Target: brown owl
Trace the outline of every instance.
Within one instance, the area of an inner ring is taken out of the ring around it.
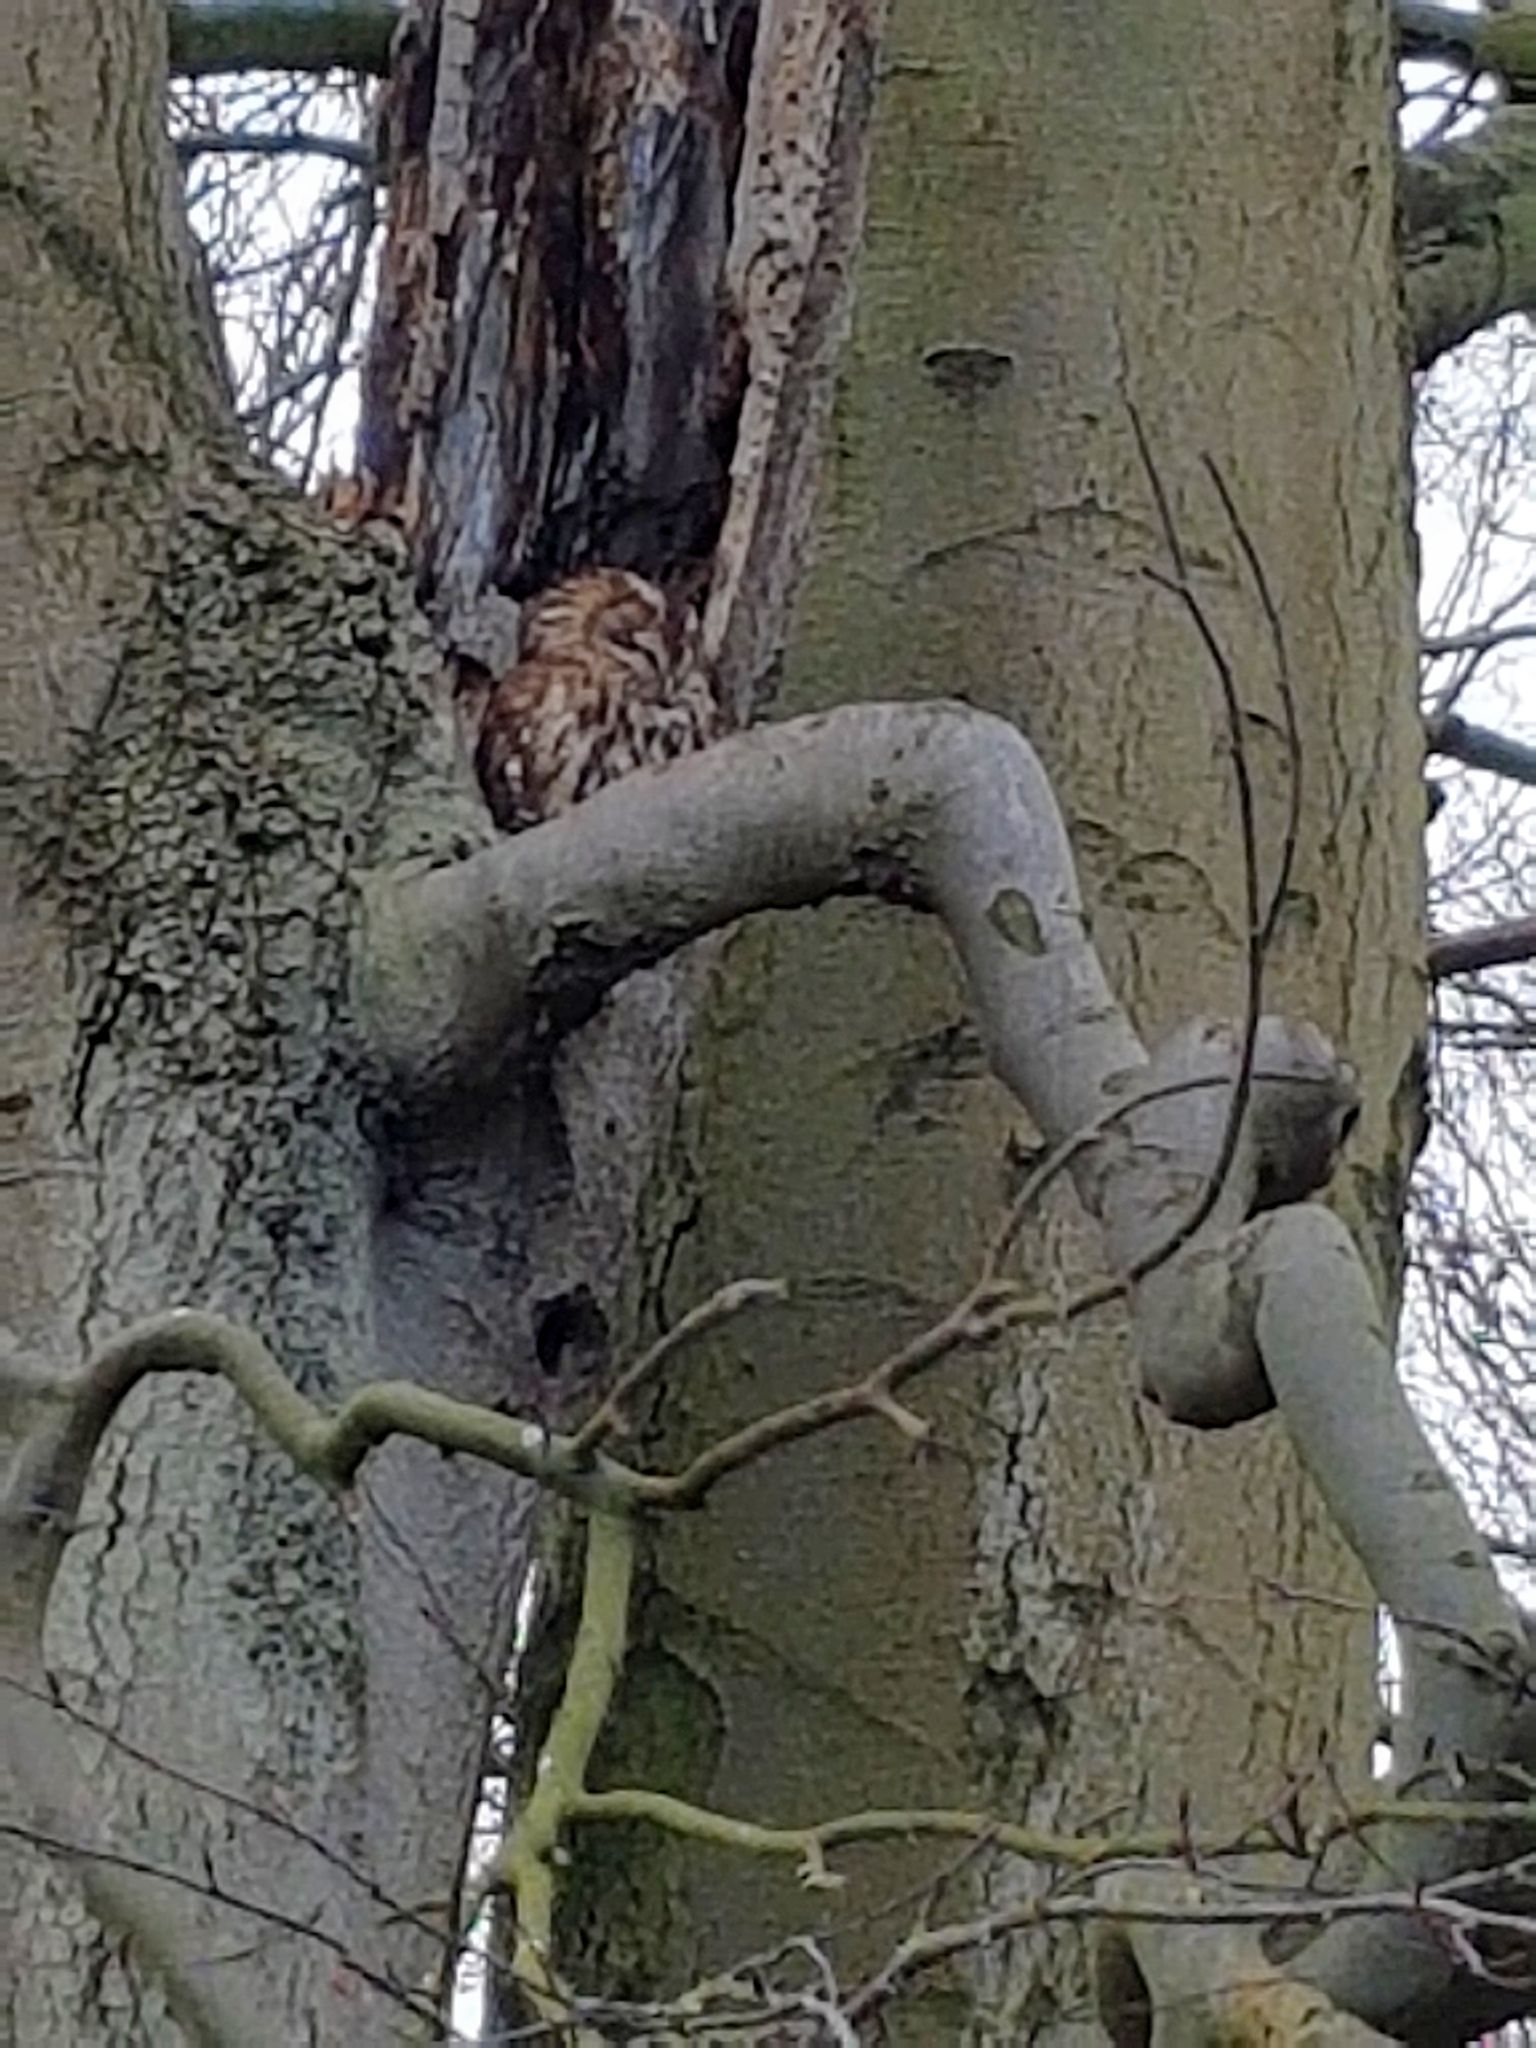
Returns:
[[[634,768],[667,763],[706,744],[725,730],[726,722],[715,684],[699,653],[697,617],[690,607],[675,611],[659,588],[631,571],[598,566],[573,574],[526,603],[519,624],[519,659],[488,691],[475,758],[478,777],[497,826],[512,832],[557,815]]]

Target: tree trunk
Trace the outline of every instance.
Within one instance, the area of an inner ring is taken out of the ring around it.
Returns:
[[[1417,1115],[1416,1055],[1423,1018],[1419,783],[1403,374],[1392,250],[1391,81],[1382,12],[1351,0],[1315,0],[1284,15],[1171,0],[1079,10],[897,0],[881,56],[868,221],[816,540],[782,693],[791,712],[858,695],[959,693],[1018,721],[1043,755],[1071,824],[1100,946],[1143,1031],[1244,1009],[1243,859],[1219,680],[1176,603],[1148,572],[1174,573],[1132,424],[1135,407],[1201,603],[1231,659],[1258,808],[1260,886],[1276,879],[1290,778],[1283,689],[1294,695],[1302,782],[1299,853],[1269,965],[1265,1002],[1334,1033],[1363,1070],[1367,1109],[1338,1196],[1390,1297]],[[1373,1674],[1370,1598],[1273,1421],[1201,1440],[1139,1405],[1111,1317],[981,1367],[955,1365],[920,1403],[936,1428],[923,1458],[872,1424],[789,1451],[739,1477],[700,1519],[659,1529],[608,1780],[664,1786],[740,1815],[790,1824],[870,1805],[971,1803],[1054,1826],[1252,1820],[1319,1757],[1351,1783],[1366,1770]],[[876,913],[857,909],[757,923],[729,940],[694,1054],[662,1213],[686,1217],[653,1284],[668,1316],[734,1273],[785,1275],[799,1306],[723,1336],[665,1398],[664,1436],[695,1447],[752,1412],[850,1377],[961,1291],[1033,1145],[981,1062],[943,947],[920,925],[897,941]],[[782,1865],[610,1831],[581,1837],[572,1975],[611,1994],[684,1981],[804,1927],[863,1926],[832,1952],[852,1969],[907,1931],[913,1880],[944,1866],[940,1851],[862,1852],[829,1910]],[[1002,2038],[1064,2038],[1083,1988],[1077,1962],[1025,1943],[987,1963],[985,2001]],[[1204,461],[1215,461],[1275,595],[1288,655],[1284,689],[1259,597]],[[1065,1200],[1029,1246],[1035,1275],[1078,1270],[1091,1248]],[[966,2006],[932,1990],[910,2038],[960,2038]],[[998,1858],[975,1881],[994,1899],[1034,1880]]]
[[[326,527],[275,484],[245,470],[192,321],[162,109],[163,11],[134,4],[103,20],[89,9],[12,9],[0,97],[19,156],[6,173],[11,396],[0,412],[6,735],[16,766],[6,810],[8,1051],[3,1259],[18,1356],[60,1376],[132,1318],[185,1301],[231,1313],[265,1335],[300,1385],[329,1396],[382,1371],[423,1372],[471,1398],[535,1400],[510,1366],[524,1239],[506,1166],[545,1149],[542,1122],[505,1088],[464,1128],[401,1129],[361,1047],[348,990],[353,878],[360,864],[473,844],[487,826],[455,786],[451,735],[398,564]],[[142,1387],[110,1434],[50,1609],[49,1664],[73,1718],[92,1841],[161,1874],[148,1946],[213,1959],[181,1979],[175,2021],[222,2042],[385,2037],[403,2021],[389,1973],[414,1990],[441,1967],[478,1764],[500,1673],[520,1539],[520,1497],[489,1469],[402,1447],[372,1465],[349,1518],[261,1437],[226,1387],[167,1378]],[[101,1865],[29,1859],[6,1831],[4,2037],[80,2047],[178,2039],[161,1984],[79,1907]],[[74,1785],[8,1784],[6,1821],[47,1808],[69,1815]]]
[[[725,948],[657,1186],[640,1207],[689,1024],[686,973],[633,988],[547,1072],[495,1070],[471,1106],[403,1105],[371,1063],[348,980],[353,878],[403,854],[447,861],[485,837],[398,563],[329,529],[240,463],[191,325],[160,115],[161,14],[19,7],[0,76],[18,388],[0,408],[3,717],[16,759],[9,882],[4,1270],[20,1354],[60,1376],[133,1317],[187,1299],[250,1323],[316,1395],[391,1373],[528,1412],[567,1413],[634,1332],[740,1271],[785,1273],[795,1306],[680,1370],[657,1425],[673,1445],[857,1369],[958,1291],[1033,1142],[983,1070],[947,963],[927,929],[860,910],[743,930]],[[786,704],[963,690],[1026,727],[1064,795],[1105,952],[1144,1027],[1243,1006],[1241,854],[1216,677],[1148,567],[1169,568],[1127,401],[1142,421],[1202,601],[1232,653],[1267,883],[1277,871],[1290,763],[1273,646],[1200,455],[1215,457],[1278,596],[1303,747],[1302,833],[1268,1000],[1331,1029],[1364,1069],[1368,1110],[1342,1199],[1392,1285],[1420,1018],[1418,784],[1385,35],[1364,0],[1312,0],[1284,21],[1177,0],[1072,11],[899,0],[883,57],[868,241]],[[767,1819],[958,1799],[1061,1825],[1177,1813],[1217,1826],[1265,1809],[1294,1767],[1360,1771],[1371,1702],[1370,1604],[1272,1424],[1201,1442],[1148,1414],[1108,1321],[936,1383],[924,1462],[866,1425],[753,1469],[689,1524],[659,1529],[608,1772]],[[432,13],[402,63],[392,287],[372,389],[371,478],[455,655],[504,654],[511,598],[595,552],[710,594],[709,631],[740,704],[775,658],[797,569],[859,198],[876,9],[845,0],[655,10],[670,32],[638,58],[593,4]],[[350,1515],[290,1471],[217,1384],[164,1379],[134,1396],[106,1446],[51,1612],[50,1663],[76,1725],[91,1836],[159,1876],[141,1952],[92,1919],[94,1863],[35,1859],[0,1835],[7,2029],[16,2041],[389,2039],[440,1981],[473,1785],[527,1544],[528,1492],[468,1461],[397,1445],[370,1462]],[[587,1830],[571,1888],[572,1978],[612,1994],[730,1960],[809,1916],[785,1874],[691,1854]],[[1059,2033],[1078,1964],[1020,1948],[983,1987],[1005,2035]],[[932,1874],[930,1854],[861,1855],[839,1923]],[[1029,1248],[1040,1271],[1077,1270],[1093,1250],[1065,1201]],[[930,1990],[913,2038],[960,2038],[976,1987]],[[840,1967],[885,1951],[911,1905],[835,1951]],[[1007,1896],[1028,1874],[976,1858],[964,1881]],[[158,1946],[211,1960],[162,1982],[139,1965]],[[39,1787],[14,1785],[0,1819],[23,1830]],[[646,211],[623,179],[665,164]]]

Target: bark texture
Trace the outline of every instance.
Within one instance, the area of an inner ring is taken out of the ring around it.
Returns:
[[[6,986],[19,990],[15,1264],[19,1348],[62,1369],[122,1321],[190,1295],[255,1326],[317,1395],[386,1373],[560,1413],[624,1329],[746,1267],[789,1275],[796,1318],[722,1350],[667,1403],[664,1430],[694,1443],[770,1399],[846,1376],[959,1288],[1034,1139],[990,1081],[947,962],[915,922],[905,948],[858,910],[810,933],[789,921],[733,940],[675,1127],[675,1168],[635,1215],[688,1019],[667,978],[644,984],[545,1072],[487,1059],[465,1104],[400,1098],[352,1010],[347,939],[360,867],[452,860],[481,841],[397,564],[331,534],[229,458],[165,240],[157,16],[131,8],[107,22],[18,13],[4,193],[28,340],[4,360],[64,365],[0,411],[8,677],[21,857]],[[1410,1134],[1419,992],[1418,785],[1390,248],[1386,54],[1376,9],[1322,0],[1283,25],[1176,1],[1085,16],[904,3],[888,50],[863,293],[789,699],[974,689],[1028,728],[1066,799],[1102,945],[1141,1025],[1240,1006],[1240,869],[1211,677],[1143,571],[1164,554],[1126,414],[1139,407],[1203,596],[1234,652],[1271,874],[1290,767],[1263,621],[1198,458],[1218,457],[1280,596],[1303,735],[1304,840],[1275,959],[1279,1000],[1332,1029],[1365,1070],[1368,1114],[1343,1204],[1389,1278]],[[505,599],[594,552],[702,587],[743,700],[783,636],[857,206],[874,18],[864,6],[606,7],[427,12],[394,110],[403,167],[373,405],[375,502],[398,516],[450,643],[493,654]],[[1030,1347],[993,1379],[958,1370],[936,1401],[937,1451],[915,1468],[878,1434],[823,1441],[744,1476],[708,1521],[661,1538],[612,1772],[775,1820],[874,1802],[978,1798],[1053,1823],[1172,1809],[1191,1784],[1201,1822],[1247,1817],[1326,1736],[1346,1774],[1360,1759],[1370,1684],[1368,1603],[1272,1428],[1195,1446],[1134,1406],[1123,1352],[1110,1336]],[[105,1823],[199,1887],[314,1919],[320,1939],[265,1945],[245,1914],[167,1894],[176,1938],[220,1959],[203,1976],[227,2039],[376,2038],[395,2017],[370,1966],[429,1970],[434,1944],[384,1921],[389,1901],[450,1894],[523,1546],[523,1493],[416,1447],[380,1458],[350,1520],[266,1450],[217,1388],[175,1382],[135,1394],[98,1473],[54,1617],[53,1657],[70,1704],[106,1729],[83,1744]],[[573,1970],[608,1993],[638,1985],[665,1944],[678,1971],[753,1950],[803,1899],[724,1858],[663,1864],[649,1835],[583,1861]],[[158,1990],[93,1927],[54,1871],[18,1860],[0,1882],[18,1965],[7,1982],[17,2039],[174,2039]],[[1063,2038],[1075,1965],[1028,1952],[992,1963],[986,2000],[1005,2035]],[[839,1919],[933,1867],[913,1851],[863,1867]],[[963,2038],[972,1991],[956,1984],[915,2013],[915,2039]],[[1064,1208],[1030,1254],[1049,1273],[1083,1255],[1078,1218]],[[65,55],[92,34],[103,51],[89,105]],[[1002,1862],[970,1874],[1001,1898],[1023,1880]],[[138,1768],[125,1742],[173,1762],[197,1784]],[[743,101],[752,32],[774,67]]]
[[[930,7],[897,4],[884,50],[853,343],[838,394],[816,547],[783,692],[795,711],[855,693],[969,693],[1024,725],[1060,792],[1090,895],[1094,933],[1138,1022],[1153,1036],[1187,1014],[1241,1010],[1241,864],[1216,682],[1176,610],[1145,575],[1169,562],[1127,414],[1139,410],[1202,598],[1233,656],[1259,799],[1263,874],[1274,876],[1289,771],[1273,648],[1200,456],[1219,462],[1278,596],[1303,740],[1303,839],[1272,962],[1273,1001],[1335,1033],[1365,1072],[1367,1107],[1340,1197],[1389,1294],[1414,1128],[1422,985],[1418,767],[1401,375],[1393,262],[1389,52],[1376,8],[1323,0],[1280,22],[1258,10]],[[1370,1601],[1273,1424],[1197,1442],[1139,1409],[1112,1329],[1023,1349],[992,1378],[966,1366],[929,1402],[937,1450],[915,1465],[879,1430],[806,1446],[740,1478],[704,1524],[663,1530],[638,1624],[645,1644],[609,1771],[782,1823],[891,1801],[978,1800],[1057,1824],[1117,1811],[1169,1818],[1185,1792],[1212,1825],[1247,1815],[1323,1742],[1346,1776],[1363,1767],[1370,1694]],[[918,927],[903,946],[855,908],[815,924],[759,922],[724,949],[717,1000],[691,1062],[668,1197],[657,1213],[654,1294],[670,1313],[739,1271],[788,1276],[802,1308],[727,1337],[666,1401],[664,1432],[694,1445],[765,1404],[849,1377],[960,1288],[1035,1143],[989,1081],[943,954]],[[922,1854],[863,1860],[829,1916],[782,1871],[607,1836],[584,1855],[576,1908],[584,1982],[637,1988],[665,1952],[674,1979],[760,1948],[771,1928],[849,1921],[934,1867]],[[1025,1947],[988,1965],[991,2020],[1009,2038],[1065,2039],[1083,1989],[1071,1963]],[[933,1992],[913,2038],[961,2038],[970,1994]],[[1078,1224],[1064,1211],[1031,1249],[1041,1272],[1083,1256]],[[1003,1896],[1028,1879],[1002,1866],[986,1882]]]
[[[424,7],[403,40],[390,95],[391,228],[369,378],[363,467],[413,539],[421,585],[452,614],[494,589],[519,598],[588,560],[618,563],[655,578],[706,566],[721,520],[740,383],[739,325],[724,293],[725,261],[757,7],[741,0],[704,12],[686,0],[637,7],[592,0],[559,9],[523,0],[509,7]]]
[[[164,15],[135,7],[10,10],[3,77],[7,396],[1,413],[7,1045],[3,1246],[9,1346],[34,1371],[63,1373],[125,1320],[190,1298],[250,1321],[317,1392],[392,1363],[488,1400],[509,1394],[509,1352],[528,1358],[517,1317],[520,1245],[503,1178],[478,1186],[462,1130],[404,1130],[371,1077],[349,1014],[347,949],[355,862],[453,854],[485,833],[478,805],[458,806],[450,741],[399,562],[347,541],[238,463],[198,341],[179,248],[174,170],[161,131]],[[219,1959],[196,1977],[227,2041],[378,2036],[400,2008],[361,1972],[386,1956],[417,1981],[441,1959],[433,1933],[388,1923],[391,1901],[451,1897],[505,1628],[518,1510],[502,1479],[404,1450],[367,1481],[352,1522],[268,1449],[217,1387],[160,1384],[136,1394],[106,1447],[51,1612],[49,1648],[105,1840],[184,1880],[161,1888],[167,1947]],[[5,1839],[6,2038],[80,2044],[176,2039],[161,1987],[79,1907],[72,1878]],[[544,1150],[543,1129],[505,1089],[476,1118],[474,1157],[501,1135],[508,1160]],[[421,1541],[396,1541],[401,1496],[423,1502]],[[279,1939],[261,1912],[290,1916]]]

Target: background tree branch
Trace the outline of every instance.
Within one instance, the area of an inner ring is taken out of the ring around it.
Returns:
[[[1397,0],[1394,10],[1400,55],[1408,59],[1445,63],[1469,72],[1493,73],[1500,79],[1511,98],[1529,98],[1536,92],[1536,15],[1524,11],[1470,12],[1425,0]]]
[[[1536,916],[1516,917],[1462,932],[1440,933],[1431,938],[1429,949],[1429,969],[1436,979],[1526,961],[1536,956]]]
[[[1430,751],[1466,765],[1525,784],[1536,784],[1536,747],[1485,727],[1473,725],[1452,713],[1429,717],[1426,727],[1426,742]]]
[[[1536,107],[1511,105],[1498,108],[1470,139],[1444,142],[1407,156],[1402,175],[1405,286],[1413,361],[1419,370],[1503,314],[1536,308],[1536,215],[1531,202],[1536,186]]]
[[[169,8],[170,67],[173,74],[193,77],[260,69],[320,72],[344,69],[379,76],[387,70],[392,36],[401,14],[397,0],[173,0]]]

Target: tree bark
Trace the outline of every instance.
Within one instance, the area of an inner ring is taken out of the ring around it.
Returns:
[[[1280,21],[1259,10],[934,8],[898,0],[881,58],[868,229],[816,540],[781,700],[794,712],[853,694],[965,692],[1024,726],[1063,797],[1100,944],[1137,1021],[1153,1035],[1194,1011],[1241,1011],[1241,863],[1215,677],[1177,611],[1146,574],[1172,570],[1128,414],[1136,405],[1202,600],[1233,660],[1260,803],[1263,878],[1275,876],[1289,771],[1273,645],[1201,456],[1217,461],[1277,594],[1302,740],[1302,846],[1269,969],[1274,1001],[1338,1033],[1365,1072],[1367,1109],[1339,1198],[1390,1295],[1414,1125],[1423,995],[1418,766],[1402,374],[1391,241],[1390,61],[1376,11],[1322,1]],[[991,1375],[968,1363],[923,1401],[938,1449],[914,1464],[883,1431],[818,1441],[740,1477],[705,1522],[659,1530],[627,1709],[605,1760],[610,1780],[663,1786],[741,1814],[789,1824],[869,1804],[959,1802],[1070,1824],[1107,1811],[1232,1823],[1325,1747],[1347,1780],[1364,1772],[1371,1697],[1370,1599],[1273,1424],[1194,1442],[1138,1409],[1113,1327],[1020,1349]],[[734,1272],[783,1274],[804,1308],[724,1335],[663,1402],[661,1441],[692,1448],[761,1407],[848,1378],[959,1289],[1035,1142],[989,1081],[946,960],[921,928],[899,949],[854,907],[815,923],[760,921],[730,940],[690,1066],[671,1173],[656,1199],[651,1311],[665,1318]],[[570,1919],[574,1977],[612,1992],[680,1981],[829,1917],[781,1868],[608,1831],[581,1851]],[[1074,1959],[1022,1944],[911,2014],[912,2039],[961,2038],[976,1996],[1004,2034],[1065,2039],[1084,1987]],[[935,1868],[931,1853],[862,1854],[830,1918],[851,1922]],[[1037,1273],[1092,1256],[1068,1207],[1031,1246]],[[1033,1881],[1001,1859],[980,1883],[993,1900]],[[841,1964],[889,1943],[881,1925],[835,1954]]]
[[[331,533],[231,456],[166,241],[158,17],[131,11],[104,33],[105,114],[80,102],[56,13],[22,20],[6,83],[25,154],[9,180],[29,345],[67,372],[0,411],[0,475],[25,513],[6,540],[8,714],[23,742],[14,987],[22,992],[16,1275],[23,1348],[62,1373],[123,1322],[186,1295],[255,1327],[319,1398],[389,1374],[558,1419],[607,1368],[627,1333],[745,1267],[793,1280],[794,1319],[732,1342],[666,1392],[656,1440],[696,1448],[757,1407],[845,1378],[961,1289],[1037,1138],[986,1074],[949,962],[916,923],[904,948],[865,910],[738,933],[685,1066],[686,976],[635,984],[545,1072],[513,1043],[454,1098],[376,1061],[378,1019],[354,991],[355,877],[408,860],[449,865],[488,835],[458,776],[444,698],[396,562]],[[1215,677],[1148,568],[1169,572],[1143,434],[1206,611],[1232,654],[1266,882],[1278,873],[1290,776],[1285,686],[1301,729],[1302,833],[1270,967],[1275,1000],[1347,1042],[1368,1100],[1340,1203],[1390,1294],[1413,1123],[1422,969],[1418,770],[1383,25],[1355,0],[1315,0],[1285,24],[1174,0],[1083,17],[901,2],[884,60],[869,241],[788,703],[966,688],[1028,729],[1065,798],[1102,948],[1144,1029],[1244,1007],[1242,865]],[[826,1437],[740,1475],[707,1518],[659,1533],[606,1771],[773,1821],[898,1800],[977,1803],[1066,1826],[1113,1811],[1220,1826],[1249,1818],[1319,1754],[1347,1782],[1363,1770],[1372,1685],[1369,1596],[1273,1425],[1196,1443],[1136,1405],[1123,1343],[1108,1325],[948,1373],[921,1466],[869,1431]],[[601,7],[428,13],[402,68],[391,302],[374,368],[372,481],[453,650],[494,653],[514,599],[594,551],[710,592],[710,640],[743,707],[777,654],[798,563],[862,183],[874,11],[784,4],[708,38],[690,10],[661,8],[667,63],[647,71]],[[51,1646],[104,1827],[164,1872],[166,1945],[219,1963],[147,1977],[44,1866],[18,1860],[3,1880],[17,2039],[378,2038],[443,1955],[400,1900],[450,1900],[526,1540],[527,1489],[404,1443],[371,1462],[351,1519],[288,1468],[216,1387],[170,1380],[136,1392],[107,1445],[55,1603]],[[609,1994],[735,1958],[806,1915],[787,1878],[600,1830],[580,1838],[562,1967]],[[1017,1946],[910,2008],[912,2039],[961,2038],[983,2010],[1003,2032],[1064,2039],[1083,1988],[1074,1952]],[[1201,460],[1210,453],[1275,590],[1289,653],[1284,688],[1241,545]],[[862,1859],[839,1920],[934,1872],[927,1851]],[[1028,1248],[1038,1271],[1065,1276],[1095,1251],[1065,1200]],[[1034,1880],[994,1854],[962,1880],[999,1902]],[[593,212],[569,216],[574,169],[592,171]],[[651,160],[686,185],[625,186]],[[887,1926],[835,1957],[884,1953]],[[663,1137],[670,1167],[638,1202]]]
[[[132,1318],[190,1299],[251,1323],[314,1391],[337,1391],[388,1362],[479,1399],[535,1399],[513,1364],[522,1243],[501,1166],[547,1150],[545,1130],[507,1091],[465,1130],[400,1131],[355,1027],[349,993],[353,863],[449,854],[487,831],[456,785],[452,740],[399,564],[328,529],[277,486],[243,468],[192,318],[173,164],[162,131],[164,11],[13,8],[4,59],[8,369],[16,381],[0,413],[7,774],[5,1294],[18,1356],[57,1376]],[[224,2041],[373,2037],[402,2020],[383,1970],[418,1992],[442,1953],[515,1579],[521,1508],[503,1476],[402,1446],[365,1482],[351,1521],[265,1442],[224,1388],[155,1382],[135,1393],[105,1446],[50,1608],[48,1650],[103,1843],[160,1873],[161,1925],[140,1948],[81,1912],[70,1868],[17,1847],[31,1785],[6,1787],[4,2033],[14,2041],[171,2042],[177,2018]],[[217,1960],[168,1983],[137,1965],[155,1950]],[[402,1497],[423,1505],[420,1540],[393,1541]],[[436,1924],[397,1917],[404,1898],[438,1900]]]

